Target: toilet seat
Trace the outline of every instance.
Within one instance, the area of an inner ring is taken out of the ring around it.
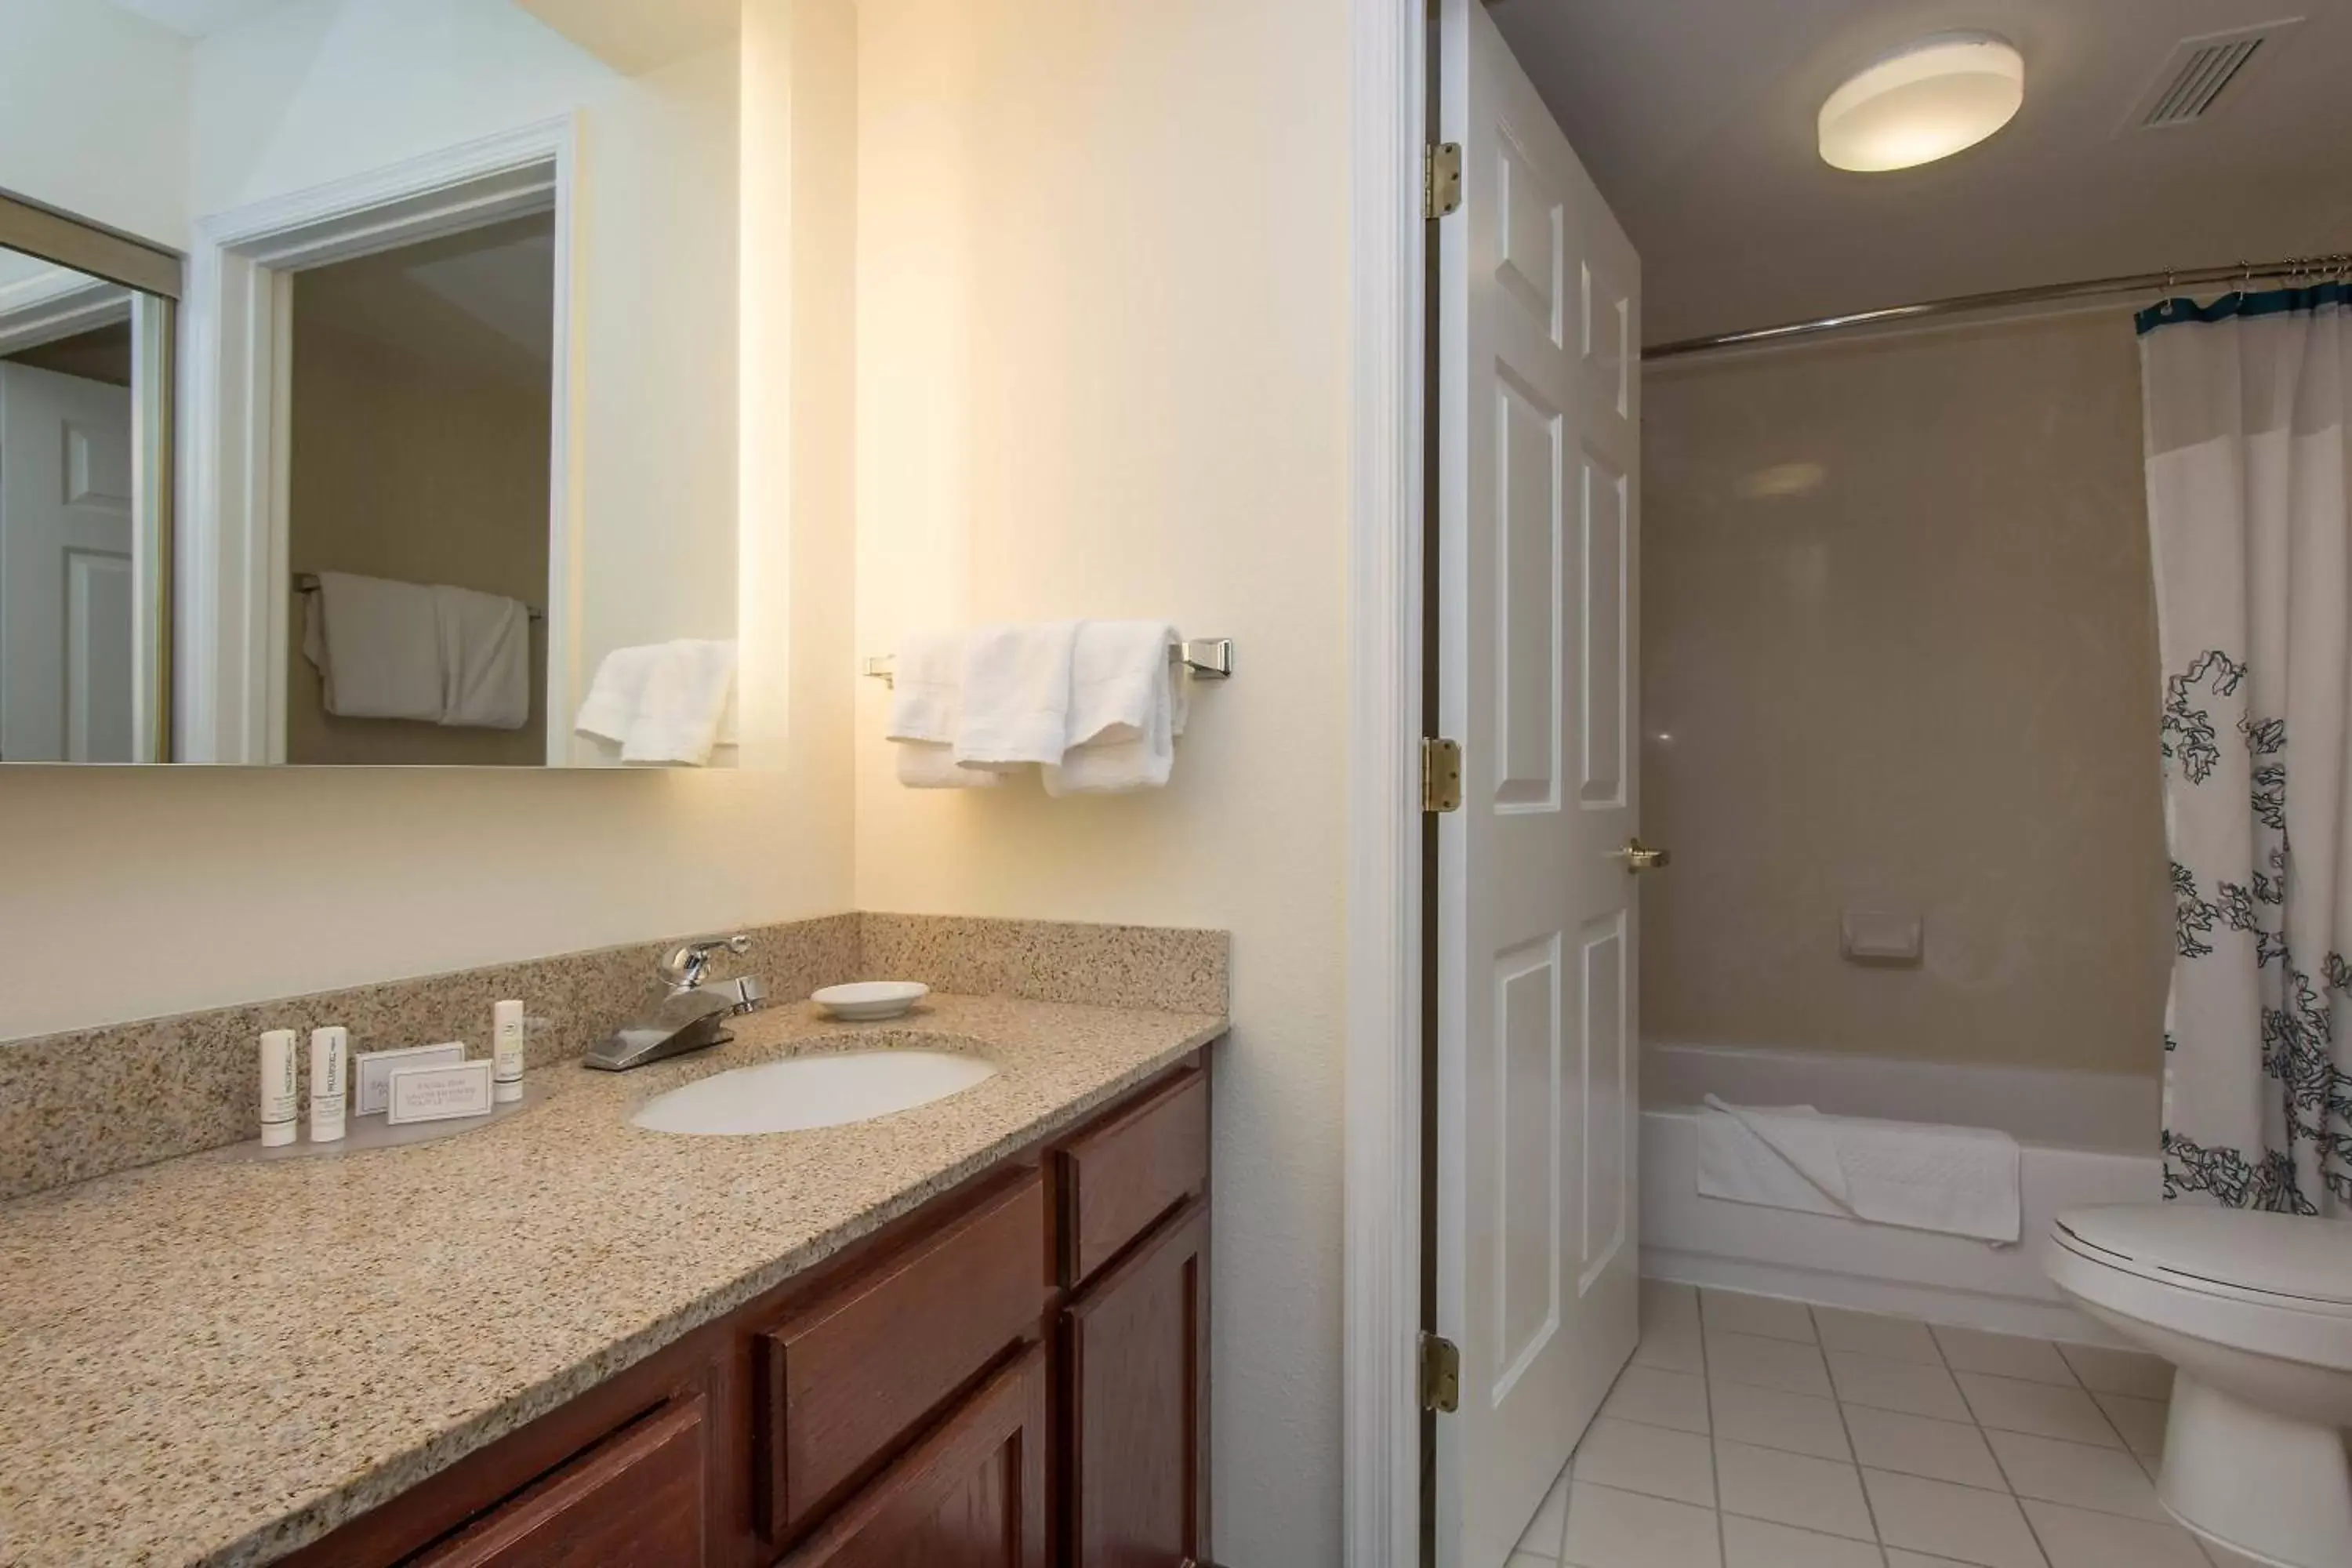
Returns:
[[[2186,1289],[2206,1290],[2305,1310],[2352,1314],[2352,1223],[2250,1211],[2167,1205],[2096,1206],[2065,1211],[2055,1221],[2055,1238],[2063,1246],[2108,1265]]]
[[[2238,1210],[2149,1205],[2070,1209],[2058,1215],[2050,1234],[2049,1271],[2063,1287],[2098,1307],[2175,1332],[2321,1367],[2352,1370],[2352,1223]]]

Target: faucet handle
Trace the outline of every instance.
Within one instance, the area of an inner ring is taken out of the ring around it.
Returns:
[[[722,950],[739,955],[748,952],[752,942],[747,934],[740,933],[695,939],[671,949],[656,965],[660,979],[674,989],[692,989],[699,985],[706,975],[712,953]]]

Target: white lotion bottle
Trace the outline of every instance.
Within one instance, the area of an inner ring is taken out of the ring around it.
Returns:
[[[259,1082],[260,1141],[263,1147],[284,1147],[296,1142],[299,1104],[296,1032],[289,1029],[265,1030],[260,1037]]]
[[[346,1133],[349,1058],[348,1029],[332,1026],[313,1029],[310,1038],[310,1142],[316,1143],[341,1141]]]
[[[506,999],[493,1004],[493,1103],[514,1103],[523,1099],[526,1027],[522,1001]]]

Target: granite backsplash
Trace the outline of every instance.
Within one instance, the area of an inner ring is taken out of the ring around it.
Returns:
[[[535,1068],[578,1057],[655,993],[654,964],[673,941],[621,946],[0,1043],[0,1200],[257,1136],[256,1040],[263,1029],[347,1026],[354,1051],[458,1039],[486,1056],[491,1004],[518,996],[535,1021],[527,1060]],[[714,963],[713,978],[751,973],[766,981],[772,1005],[793,1005],[826,984],[864,978],[914,979],[944,992],[1096,1005],[1220,1014],[1227,1010],[1229,936],[1208,931],[851,912],[751,929],[751,952]]]

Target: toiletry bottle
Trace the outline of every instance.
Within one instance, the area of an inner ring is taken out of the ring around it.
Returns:
[[[260,1142],[264,1147],[283,1147],[296,1142],[299,1110],[299,1084],[295,1031],[288,1028],[265,1031],[260,1036],[259,1083]]]
[[[348,1030],[341,1026],[314,1028],[310,1037],[310,1142],[333,1142],[345,1138],[348,1092]]]
[[[493,1103],[512,1103],[522,1100],[526,1031],[522,1001],[505,1000],[493,1004]]]

